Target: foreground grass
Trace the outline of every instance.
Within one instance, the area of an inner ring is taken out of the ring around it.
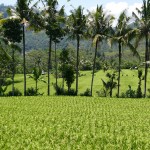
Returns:
[[[121,93],[124,92],[129,89],[127,85],[131,85],[132,89],[135,90],[137,89],[138,85],[138,70],[130,70],[125,69],[121,71],[121,82],[120,91]],[[91,78],[92,76],[91,71],[79,71],[81,72],[79,73],[83,75],[79,77],[79,94],[83,93],[88,87],[90,90],[91,84]],[[102,91],[103,88],[102,79],[106,81],[107,80],[106,75],[107,72],[112,72],[110,71],[105,72],[101,70],[101,71],[96,72],[95,75],[93,89],[93,96],[97,96],[97,91]],[[23,94],[23,74],[19,75],[18,73],[15,77],[15,87],[18,88]],[[39,81],[38,84],[39,91],[40,93],[44,93],[44,95],[47,95],[47,84]],[[35,87],[35,81],[32,79],[27,75],[27,88],[34,87]],[[51,87],[50,85],[51,90],[50,91],[52,96],[53,94],[54,96],[55,92],[53,85],[55,83],[55,79],[53,75],[51,75]],[[150,71],[147,78],[147,89],[150,88],[150,75],[149,77]],[[62,78],[59,78],[58,81],[59,86],[63,85],[62,84]],[[117,92],[117,88],[113,90],[113,96],[116,96]],[[144,91],[144,80],[142,80],[142,91]],[[47,80],[47,75],[44,75],[43,77],[46,82]],[[11,91],[11,85],[9,85],[7,91]],[[75,89],[75,81],[72,86],[73,89]],[[68,88],[66,87],[65,87],[66,89]],[[147,94],[149,94],[148,92]],[[144,75],[144,72],[143,73]]]
[[[58,149],[84,149],[93,150],[97,149],[112,150],[128,150],[126,149],[143,150],[150,149],[150,133],[149,135],[150,127],[150,99],[114,99],[98,98],[76,97],[45,97],[20,97],[0,98],[0,149],[5,150],[16,149],[14,150],[23,149],[39,149],[43,150]]]

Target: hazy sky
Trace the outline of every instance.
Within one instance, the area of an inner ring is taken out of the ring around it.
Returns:
[[[65,9],[67,13],[69,13],[71,9],[75,8],[80,5],[82,5],[85,9],[85,10],[89,9],[87,10],[93,10],[95,9],[97,5],[103,5],[104,9],[112,14],[117,18],[117,17],[120,13],[121,12],[125,9],[128,11],[128,15],[131,15],[134,10],[135,12],[135,8],[140,8],[142,5],[142,0],[102,0],[104,1],[100,0],[70,0],[70,2],[67,2],[67,0],[58,0],[60,6],[65,5]],[[15,5],[17,0],[0,0],[0,3],[4,3],[6,5]]]

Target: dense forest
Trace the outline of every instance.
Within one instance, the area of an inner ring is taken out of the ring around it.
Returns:
[[[125,10],[123,10],[119,17],[117,24],[114,28],[111,23],[114,21],[114,17],[104,12],[102,5],[97,7],[96,12],[91,12],[87,15],[84,14],[82,6],[73,9],[68,17],[65,13],[65,7],[57,9],[59,4],[57,0],[51,0],[41,1],[43,5],[39,10],[38,2],[34,4],[30,4],[31,1],[25,0],[17,0],[16,7],[0,5],[0,14],[1,12],[0,21],[0,68],[0,95],[4,95],[5,87],[7,87],[7,78],[11,76],[12,82],[12,95],[14,95],[14,76],[19,73],[24,75],[24,95],[26,95],[26,74],[33,74],[33,78],[37,81],[43,72],[47,73],[48,96],[50,93],[50,75],[53,74],[56,78],[56,93],[59,91],[64,90],[64,87],[59,87],[57,84],[57,78],[61,77],[67,85],[68,89],[68,93],[72,93],[71,84],[76,80],[76,88],[73,93],[74,95],[78,95],[78,77],[81,70],[92,70],[91,88],[89,93],[92,97],[92,92],[94,77],[94,73],[99,70],[112,70],[112,74],[107,74],[111,82],[107,84],[103,82],[110,90],[110,97],[113,88],[117,88],[117,98],[120,94],[120,75],[121,69],[127,69],[140,68],[145,69],[144,76],[144,91],[143,96],[146,97],[146,85],[149,57],[149,31],[150,25],[149,21],[150,11],[150,0],[143,1],[143,7],[137,12],[133,12],[134,23],[130,24],[130,17],[128,17]],[[114,74],[117,76],[117,82],[113,82]],[[140,83],[139,81],[139,93],[140,91]],[[140,75],[140,69],[139,71],[139,77]]]

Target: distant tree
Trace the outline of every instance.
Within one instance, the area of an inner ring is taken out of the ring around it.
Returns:
[[[71,86],[75,79],[74,72],[75,74],[73,66],[68,64],[69,65],[65,65],[64,70],[64,78],[68,87],[68,94],[69,94],[71,87]]]
[[[66,48],[65,48],[61,51],[60,55],[59,60],[60,58],[60,70],[62,73],[62,79],[63,77],[62,86],[63,90],[64,88],[64,79],[65,81],[64,76],[65,65],[69,64],[70,62],[69,54],[69,50]]]

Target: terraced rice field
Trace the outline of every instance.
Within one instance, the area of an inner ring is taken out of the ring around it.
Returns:
[[[20,97],[0,98],[0,150],[21,150],[25,149],[58,150],[75,150],[79,149],[84,150],[93,150],[97,149],[102,150],[150,150],[150,99],[114,99],[99,98],[75,97],[50,97],[44,96],[42,97]]]

